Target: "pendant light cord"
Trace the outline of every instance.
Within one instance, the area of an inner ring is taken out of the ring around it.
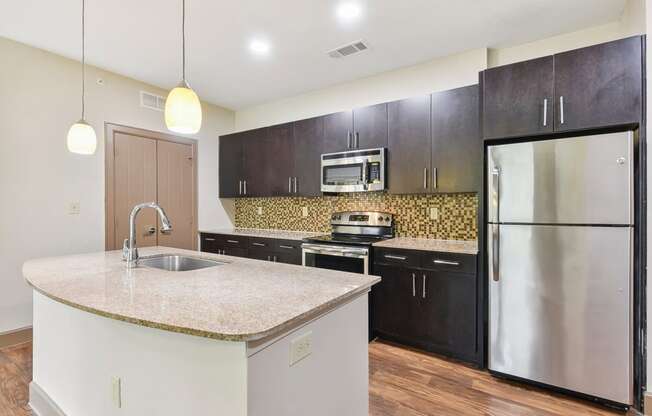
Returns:
[[[84,120],[85,114],[85,0],[82,0],[82,91],[81,102],[82,106],[81,119]]]
[[[186,74],[185,70],[186,60],[185,48],[186,44],[185,39],[185,0],[182,0],[182,79],[185,84],[186,80]]]

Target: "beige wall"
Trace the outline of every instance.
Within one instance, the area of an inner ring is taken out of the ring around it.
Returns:
[[[474,84],[478,82],[478,72],[486,68],[486,49],[478,49],[451,56],[435,59],[425,63],[341,84],[335,86],[256,106],[236,112],[236,130],[242,130],[321,115],[367,105],[385,102],[450,88]]]
[[[94,156],[73,155],[66,150],[66,136],[69,126],[80,117],[80,63],[0,37],[0,55],[3,63],[0,67],[0,205],[0,332],[31,325],[31,292],[23,280],[21,270],[22,262],[28,258],[104,250],[104,123],[109,122],[166,132],[162,113],[140,107],[139,91],[144,90],[165,96],[165,91],[127,78],[91,67],[87,71],[87,120],[94,127],[99,139],[98,150]],[[211,228],[230,223],[227,214],[217,197],[217,135],[221,132],[233,130],[234,112],[204,103],[204,122],[199,135],[198,185],[199,191],[199,227]],[[79,215],[67,215],[68,203],[80,201],[81,211]],[[95,82],[98,77],[105,81],[101,87]]]

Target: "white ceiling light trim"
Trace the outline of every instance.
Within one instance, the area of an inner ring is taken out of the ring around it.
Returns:
[[[354,21],[360,18],[362,14],[362,8],[360,4],[353,2],[343,2],[338,5],[336,11],[337,16],[341,21],[348,22]]]
[[[253,39],[249,44],[249,48],[252,53],[259,56],[264,56],[268,55],[271,49],[270,43],[264,40],[260,39]]]

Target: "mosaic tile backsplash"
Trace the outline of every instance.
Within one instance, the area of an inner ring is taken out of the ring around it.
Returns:
[[[476,194],[406,195],[392,195],[380,193],[358,193],[342,195],[306,198],[300,197],[250,198],[239,198],[235,200],[235,227],[300,231],[330,232],[330,216],[332,212],[364,210],[391,212],[395,215],[397,236],[429,238],[453,240],[477,240],[477,218],[478,200]],[[438,208],[438,220],[431,220],[428,211],[432,206]],[[308,217],[302,217],[302,207],[308,208]],[[258,208],[262,208],[262,214],[258,215]]]

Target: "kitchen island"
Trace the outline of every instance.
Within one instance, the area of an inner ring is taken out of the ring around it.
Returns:
[[[193,271],[175,272],[146,267],[127,269],[119,251],[104,252],[27,261],[23,268],[24,277],[34,289],[34,348],[33,379],[30,389],[30,403],[39,415],[179,415],[183,414],[272,416],[309,415],[368,415],[368,303],[367,294],[377,277],[159,247],[141,249],[141,257],[162,254],[178,254],[220,261],[220,265]]]

